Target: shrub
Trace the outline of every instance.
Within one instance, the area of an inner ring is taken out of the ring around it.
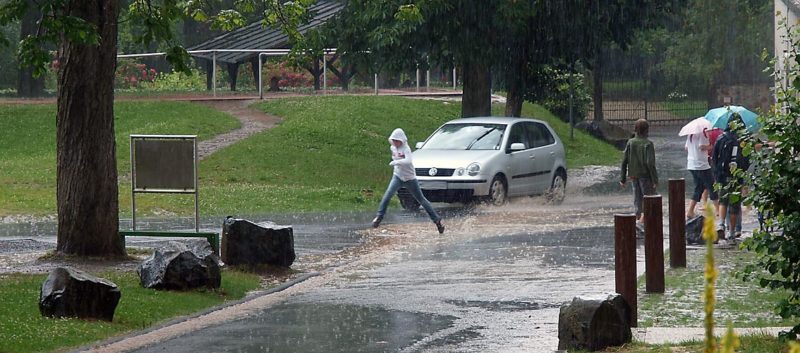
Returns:
[[[570,102],[570,92],[572,89],[573,119],[576,123],[584,119],[588,112],[589,106],[591,102],[591,96],[588,88],[585,82],[585,76],[581,73],[575,73],[546,66],[538,72],[539,82],[540,89],[526,97],[533,102],[541,104],[551,112],[565,122],[569,122]]]
[[[761,229],[754,231],[752,238],[745,240],[744,246],[758,254],[758,261],[743,272],[744,279],[748,279],[756,273],[760,286],[775,289],[782,288],[791,291],[789,297],[776,304],[777,312],[784,318],[800,318],[800,276],[797,270],[800,266],[800,137],[800,59],[798,50],[800,31],[792,27],[791,42],[787,72],[772,72],[776,82],[790,83],[785,87],[779,87],[776,92],[777,104],[760,117],[761,131],[768,141],[766,148],[754,135],[743,138],[744,152],[750,156],[752,163],[752,170],[746,173],[739,171],[740,175],[748,176],[750,191],[744,202],[755,206],[762,221]],[[793,327],[789,335],[796,337],[800,330],[800,324]],[[766,269],[768,273],[762,274],[757,269]],[[769,68],[776,68],[773,61]]]
[[[156,70],[152,68],[148,69],[145,64],[142,64],[130,59],[118,59],[115,75],[115,88],[123,88],[121,89],[136,88],[144,83],[149,83],[154,81],[156,77]]]

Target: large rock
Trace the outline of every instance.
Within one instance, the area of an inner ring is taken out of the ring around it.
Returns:
[[[630,342],[632,338],[631,327],[629,320],[630,307],[621,294],[614,293],[593,297],[575,297],[571,303],[561,307],[559,315],[558,350],[565,350],[582,349],[592,351],[601,350],[610,346],[618,346]]]
[[[112,321],[116,307],[121,297],[121,293],[117,285],[105,279],[96,277],[79,270],[67,267],[58,267],[51,271],[41,288],[39,300],[39,307],[41,315],[51,317],[74,317],[88,319],[96,319]]]
[[[624,150],[627,140],[632,137],[633,134],[623,128],[610,123],[606,121],[592,121],[583,121],[575,125],[576,129],[584,130],[591,135],[597,138],[615,146],[618,150]]]
[[[227,265],[255,265],[266,264],[284,267],[290,267],[295,258],[293,235],[293,228],[286,226],[280,226],[272,224],[265,226],[255,224],[246,220],[238,219],[228,216],[224,222],[223,229],[223,235],[221,243],[221,258]]]
[[[203,287],[210,288],[219,288],[221,283],[219,259],[213,252],[209,244],[205,242],[192,243],[191,247],[185,244],[176,242],[171,242],[164,247],[158,249],[138,267],[137,271],[140,277],[140,284],[146,288],[180,290],[185,290]]]
[[[700,215],[688,220],[685,227],[685,235],[687,244],[694,245],[700,245],[705,244],[705,240],[702,237],[703,227],[705,219],[704,216]]]

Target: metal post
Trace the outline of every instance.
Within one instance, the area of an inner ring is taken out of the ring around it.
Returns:
[[[130,153],[131,173],[131,198],[132,210],[131,208],[132,214],[132,230],[136,232],[136,209],[135,194],[134,189],[136,185],[136,172],[134,160],[134,138],[130,136]]]
[[[455,91],[456,87],[456,78],[457,80],[456,72],[456,68],[454,64],[453,73],[453,88]]]
[[[627,302],[631,310],[629,320],[632,327],[637,327],[638,315],[638,306],[636,280],[637,265],[636,260],[636,239],[635,228],[636,216],[633,214],[618,214],[614,215],[615,229],[615,290],[623,296]]]
[[[216,51],[212,51],[212,84],[213,96],[216,97]]]
[[[678,179],[669,179],[669,237],[670,259],[670,268],[686,267],[685,215],[685,180],[682,178]]]
[[[327,89],[327,61],[325,56],[324,53],[322,57],[323,59],[323,93],[326,93]]]
[[[661,194],[644,196],[643,207],[645,234],[645,243],[646,293],[664,293],[664,265],[663,242],[663,223],[662,200]]]
[[[573,107],[574,101],[573,96],[574,98],[573,83],[573,74],[574,73],[570,72],[569,87],[569,111],[570,133],[570,140],[574,139],[574,128]]]
[[[374,75],[374,89],[375,95],[378,95],[378,75],[376,72]]]
[[[430,71],[429,67],[426,71],[426,92],[429,92],[430,90]]]
[[[420,73],[419,66],[417,63],[416,72],[416,92],[419,92],[420,85],[419,80],[420,82]]]
[[[199,198],[198,167],[199,163],[197,143],[197,137],[192,138],[194,146],[193,150],[194,152],[194,183],[195,205],[195,226],[196,232],[199,232]]]
[[[265,99],[264,98],[263,93],[263,78],[262,67],[263,65],[262,60],[262,56],[266,53],[259,53],[258,56],[258,72],[259,80],[258,78],[259,91],[259,95],[261,100]]]

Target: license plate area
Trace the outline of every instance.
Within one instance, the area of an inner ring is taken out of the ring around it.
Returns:
[[[447,182],[443,181],[421,181],[419,182],[421,189],[434,190],[443,190],[447,189]]]

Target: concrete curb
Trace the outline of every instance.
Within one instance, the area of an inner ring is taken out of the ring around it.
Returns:
[[[703,341],[705,338],[705,328],[701,327],[650,327],[648,328],[632,328],[634,341],[635,340],[649,344],[671,344],[694,341]],[[789,331],[792,327],[765,327],[761,328],[734,328],[734,332],[739,336],[746,335],[768,335],[777,337],[781,331]],[[727,327],[716,327],[714,330],[715,337],[720,338],[726,333]]]

